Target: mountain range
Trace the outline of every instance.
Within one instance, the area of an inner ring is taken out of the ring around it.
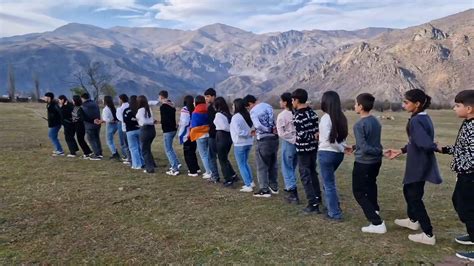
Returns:
[[[194,30],[179,30],[160,28],[140,28],[118,27],[106,29],[84,24],[71,23],[50,32],[0,38],[0,89],[6,91],[8,64],[13,66],[17,90],[32,91],[34,86],[32,75],[39,77],[41,91],[51,90],[56,93],[68,93],[75,82],[74,74],[90,62],[101,62],[112,77],[111,82],[119,93],[146,94],[154,98],[160,89],[168,89],[172,95],[194,94],[201,93],[206,87],[216,87],[219,94],[235,98],[250,93],[264,99],[277,96],[281,93],[300,87],[309,89],[311,97],[319,98],[324,91],[337,90],[343,99],[349,99],[361,92],[371,92],[380,100],[399,101],[406,90],[419,87],[432,95],[435,102],[450,102],[459,90],[474,88],[474,61],[473,52],[474,24],[474,8],[469,10],[421,25],[403,29],[371,28],[353,31],[336,30],[332,31],[315,30],[305,31],[293,31],[257,34],[222,24],[213,24]]]

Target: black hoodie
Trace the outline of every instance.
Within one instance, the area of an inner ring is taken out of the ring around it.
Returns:
[[[61,118],[60,109],[56,101],[54,99],[51,103],[47,104],[47,109],[48,127],[51,128],[61,126]]]

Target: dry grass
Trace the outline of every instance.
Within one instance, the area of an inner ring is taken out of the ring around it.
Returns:
[[[382,236],[365,235],[360,232],[360,227],[367,223],[351,192],[352,158],[346,158],[336,174],[345,218],[343,223],[328,222],[320,215],[304,216],[301,211],[302,206],[291,206],[284,203],[281,195],[267,199],[257,199],[234,190],[208,184],[199,178],[192,178],[185,175],[170,177],[163,174],[166,164],[160,133],[152,146],[159,168],[158,174],[148,175],[130,169],[119,163],[106,160],[98,162],[66,158],[52,158],[46,123],[35,115],[33,109],[43,113],[44,105],[22,104],[0,104],[0,224],[0,264],[35,263],[73,264],[84,263],[161,263],[196,264],[207,263],[217,264],[228,263],[276,264],[287,263],[323,264],[370,263],[436,263],[453,254],[458,247],[452,238],[465,230],[455,214],[450,199],[456,177],[449,170],[449,156],[437,156],[445,181],[441,186],[427,185],[425,202],[432,219],[438,242],[436,246],[430,247],[409,242],[407,236],[409,232],[394,226],[393,219],[406,216],[402,191],[403,159],[384,162],[379,179],[380,202],[382,213],[388,225],[388,233]],[[449,143],[454,141],[460,121],[449,111],[431,111],[435,123],[439,143]],[[386,147],[399,147],[406,141],[404,127],[408,114],[396,112],[394,121],[383,121],[383,142]],[[357,118],[352,113],[347,115],[352,124]],[[103,141],[106,155],[108,150]]]

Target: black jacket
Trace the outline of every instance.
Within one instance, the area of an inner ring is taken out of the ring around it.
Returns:
[[[99,106],[95,102],[91,100],[86,100],[82,105],[82,120],[84,121],[85,129],[95,129],[100,128],[100,125],[96,125],[94,122],[95,119],[100,119],[100,111]]]
[[[212,103],[208,107],[208,112],[209,130],[209,137],[212,138],[216,138],[216,127],[214,123],[214,120],[216,115],[216,111]]]
[[[177,131],[176,116],[176,109],[171,101],[166,102],[168,103],[163,103],[160,107],[161,121],[162,129],[164,133],[170,132]]]
[[[47,113],[48,127],[51,128],[59,126],[61,126],[61,118],[60,109],[56,101],[53,101],[47,105]]]
[[[66,104],[68,105],[62,105],[64,106],[60,107],[61,121],[63,126],[71,126],[73,121],[72,120],[72,114],[74,107],[71,103]]]
[[[126,128],[126,132],[132,131],[140,129],[136,118],[136,114],[129,108],[125,108],[123,112],[123,121],[125,124]]]

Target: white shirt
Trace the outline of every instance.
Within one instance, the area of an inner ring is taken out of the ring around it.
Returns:
[[[149,118],[146,114],[145,108],[143,107],[141,108],[139,108],[136,115],[137,123],[138,121],[139,126],[150,125],[154,125],[154,121],[153,114],[150,108],[150,112],[151,116]]]
[[[126,132],[126,126],[124,122],[123,121],[123,111],[127,108],[129,107],[129,103],[122,103],[122,105],[118,108],[117,108],[116,112],[116,116],[119,121],[122,122],[122,131],[125,132]]]
[[[232,117],[230,125],[230,130],[231,136],[234,146],[242,146],[253,145],[253,136],[251,136],[251,129],[243,117],[240,113],[237,113]]]
[[[217,112],[215,116],[215,118],[213,122],[216,127],[216,130],[227,131],[225,132],[230,132],[230,124],[228,118],[223,114],[219,112]]]
[[[103,108],[102,115],[102,120],[106,122],[107,123],[114,122],[114,118],[111,110],[108,106],[106,106]]]
[[[332,126],[332,123],[329,115],[328,114],[324,114],[321,118],[319,125],[319,146],[318,150],[336,152],[344,152],[344,149],[346,145],[346,142],[344,141],[340,143],[334,142],[336,143],[330,143],[329,138]]]

